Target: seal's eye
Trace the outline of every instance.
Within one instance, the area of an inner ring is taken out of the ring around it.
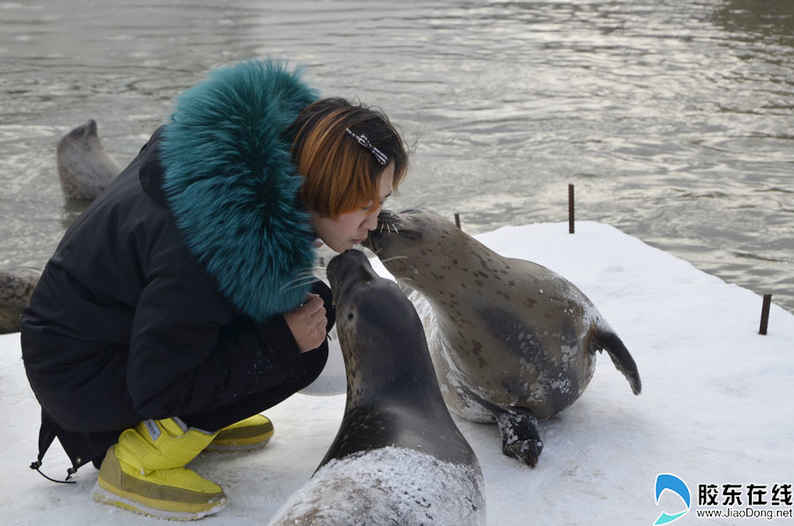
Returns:
[[[354,319],[354,315],[353,313],[349,313],[347,317],[348,320],[352,320]]]

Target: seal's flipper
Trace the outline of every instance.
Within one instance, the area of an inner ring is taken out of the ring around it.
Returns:
[[[641,381],[637,367],[635,362],[628,350],[620,339],[614,332],[608,331],[600,331],[596,334],[595,343],[595,350],[605,350],[609,355],[613,363],[616,367],[626,378],[629,383],[634,394],[639,395],[641,391]]]
[[[526,409],[515,407],[501,407],[484,399],[466,387],[461,385],[460,390],[470,399],[475,401],[492,413],[495,418],[502,440],[503,454],[514,458],[534,468],[544,446],[537,429],[537,419]]]
[[[502,440],[503,454],[515,458],[534,468],[543,449],[543,442],[540,437],[537,428],[537,419],[526,410],[518,408],[512,408],[503,410],[495,415]]]

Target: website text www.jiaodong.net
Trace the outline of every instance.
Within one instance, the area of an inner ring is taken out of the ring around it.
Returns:
[[[706,509],[699,509],[695,511],[698,518],[721,518],[744,519],[763,519],[770,520],[784,518],[794,518],[794,508],[782,509],[760,509],[749,507],[744,508]]]

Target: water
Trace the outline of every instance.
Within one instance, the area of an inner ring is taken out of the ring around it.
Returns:
[[[790,0],[570,0],[515,2],[313,2],[197,1],[102,1],[0,3],[0,229],[0,268],[41,267],[81,208],[65,204],[56,178],[55,146],[60,136],[90,118],[97,120],[105,147],[121,165],[128,163],[151,132],[170,115],[173,96],[202,78],[212,67],[255,56],[286,57],[307,67],[305,78],[328,96],[344,96],[381,107],[401,129],[413,148],[412,169],[392,207],[425,206],[449,217],[460,211],[465,229],[474,233],[510,224],[567,220],[567,183],[576,184],[578,218],[605,222],[688,260],[701,269],[760,293],[773,293],[775,302],[794,312],[794,3]]]

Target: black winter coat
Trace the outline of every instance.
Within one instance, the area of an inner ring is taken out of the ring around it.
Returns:
[[[219,293],[217,284],[186,247],[162,192],[162,171],[158,155],[159,129],[138,156],[67,232],[44,271],[22,322],[23,356],[32,387],[44,407],[66,429],[94,431],[121,429],[145,419],[188,414],[219,406],[282,381],[279,372],[300,353],[283,316],[274,316],[268,323],[256,324]]]
[[[289,123],[311,99],[306,88],[277,64],[251,62],[226,70],[206,83],[222,105],[231,100],[222,93],[229,86],[234,90],[242,82],[254,82],[258,94],[264,89],[276,104],[261,96],[221,111],[205,96],[201,106],[184,104],[185,111],[176,110],[174,122],[159,128],[133,161],[70,227],[46,266],[22,320],[22,355],[29,381],[44,411],[39,457],[51,442],[51,431],[112,434],[148,418],[184,416],[229,405],[236,400],[284,384],[284,373],[302,355],[278,308],[293,308],[309,287],[305,284],[281,298],[277,295],[307,270],[289,266],[311,259],[311,228],[298,220],[308,216],[294,206],[296,183],[283,141],[267,127],[273,123]],[[190,143],[197,137],[207,145],[184,150],[188,159],[221,145],[214,163],[191,165],[164,162],[163,142],[170,139],[172,148]],[[218,225],[211,223],[224,213],[237,220],[238,237],[217,235]],[[318,280],[311,288],[325,299],[329,331],[335,320],[328,288]],[[228,129],[243,121],[246,112],[261,124],[259,131],[238,125],[236,140],[228,141]],[[219,180],[198,196],[195,207],[184,208],[186,195],[195,200],[196,189],[206,180]],[[207,113],[221,120],[199,134],[189,121],[207,122]],[[276,192],[281,200],[262,213],[262,197]],[[184,219],[207,224],[205,231],[185,228]],[[256,157],[241,164],[226,166],[226,158]],[[248,153],[235,150],[239,145],[260,144],[260,148]],[[258,158],[263,143],[277,161]],[[185,188],[183,195],[174,192],[174,179]],[[298,228],[285,228],[280,217],[285,217]],[[215,245],[202,242],[215,234]],[[176,175],[169,178],[168,166],[174,166]],[[239,201],[228,207],[228,195]],[[270,161],[271,171],[260,169]]]

